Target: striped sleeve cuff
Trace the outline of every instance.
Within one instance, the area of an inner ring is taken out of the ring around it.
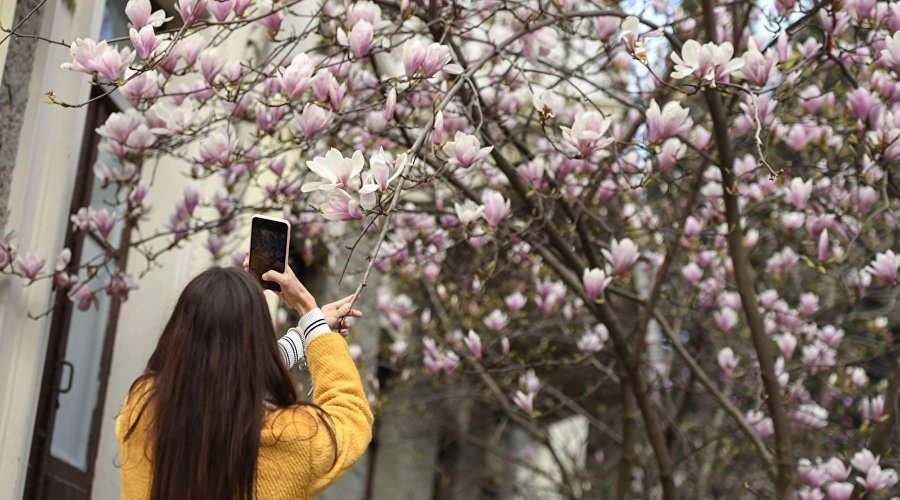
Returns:
[[[299,333],[296,329],[290,328],[286,334],[279,339],[278,344],[279,349],[284,359],[285,365],[289,370],[296,364],[301,363],[301,369],[305,362],[306,355],[303,341]]]
[[[297,328],[306,341],[305,344],[308,345],[315,338],[320,335],[331,332],[330,328],[327,324],[323,315],[319,308],[315,308],[304,315],[299,322]]]

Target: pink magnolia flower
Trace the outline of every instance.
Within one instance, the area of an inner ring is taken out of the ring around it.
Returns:
[[[671,57],[675,65],[672,77],[678,79],[685,78],[691,76],[713,87],[717,81],[726,81],[730,74],[744,67],[744,60],[740,58],[732,58],[734,48],[730,42],[726,42],[720,45],[710,42],[702,45],[693,40],[687,40],[682,47],[681,55],[673,52]]]
[[[309,56],[303,52],[295,56],[287,67],[282,72],[280,80],[282,91],[289,100],[295,100],[307,89],[312,85],[312,76],[315,69],[315,65]]]
[[[521,391],[516,391],[512,401],[524,412],[530,415],[534,412],[534,393],[524,393]]]
[[[256,0],[257,7],[259,16],[264,16],[261,20],[262,25],[266,27],[270,35],[277,34],[285,17],[285,9],[276,7],[276,6],[272,0]]]
[[[203,16],[203,13],[206,8],[206,0],[176,0],[175,9],[182,18],[184,25],[188,27],[192,25]]]
[[[812,179],[809,179],[805,182],[797,176],[791,180],[790,186],[786,188],[785,193],[786,198],[799,210],[803,210],[807,205],[811,195],[813,187]]]
[[[420,69],[425,77],[429,78],[441,71],[453,74],[457,74],[462,72],[462,68],[456,64],[449,64],[451,57],[449,47],[438,43],[432,43],[425,49],[416,49],[422,51],[421,55],[415,54],[416,58],[421,57],[420,65],[412,71],[415,73],[415,69]],[[409,69],[407,66],[407,76],[410,76]]]
[[[506,199],[498,192],[487,188],[482,195],[482,203],[484,207],[483,217],[491,227],[497,227],[508,214],[510,210],[510,200]]]
[[[98,43],[90,39],[76,38],[70,46],[70,53],[73,62],[69,63],[61,63],[61,69],[91,74],[97,72],[96,61],[100,55],[108,51],[112,50],[104,40]]]
[[[65,271],[69,264],[71,260],[71,250],[68,248],[64,248],[57,256],[55,261],[54,271],[59,272]]]
[[[633,16],[628,16],[623,21],[621,25],[621,32],[620,39],[626,51],[640,61],[646,62],[646,49],[643,42],[640,38],[639,33],[639,20]]]
[[[694,262],[690,262],[682,268],[681,273],[686,282],[693,286],[695,286],[699,283],[702,278],[703,274],[703,269]]]
[[[825,473],[834,481],[845,481],[849,476],[850,472],[842,461],[835,457],[833,457],[826,462],[822,466]]]
[[[143,116],[134,109],[131,108],[126,111],[113,113],[109,116],[104,124],[95,130],[101,136],[122,144],[127,143],[130,135],[138,129],[144,122]]]
[[[817,312],[819,307],[819,297],[812,292],[802,293],[799,299],[798,311],[805,316],[810,316]]]
[[[146,100],[153,99],[159,96],[160,92],[159,75],[156,71],[149,71],[138,74],[132,77],[135,73],[129,69],[125,72],[126,83],[120,87],[120,91],[133,105],[142,100]]]
[[[341,106],[345,89],[345,85],[339,84],[337,80],[331,72],[323,68],[318,71],[311,81],[314,94],[319,101],[328,101],[331,105],[333,110],[338,111]]]
[[[368,54],[372,47],[373,43],[374,30],[372,24],[368,21],[361,19],[354,24],[349,35],[349,43],[350,49],[354,56],[359,59]]]
[[[432,129],[432,140],[433,144],[438,145],[443,142],[445,129],[444,122],[444,116],[442,111],[438,111],[435,115],[434,119],[434,123]]]
[[[792,414],[794,421],[799,425],[811,428],[820,429],[828,425],[828,411],[814,402],[801,404]]]
[[[381,9],[376,3],[366,0],[353,3],[347,7],[347,16],[350,25],[355,25],[359,20],[364,20],[370,23],[374,26],[378,26],[382,22],[381,15]]]
[[[129,0],[126,5],[125,12],[130,22],[130,27],[136,30],[140,30],[146,26],[151,26],[155,28],[161,27],[165,22],[172,18],[166,18],[164,10],[158,10],[151,13],[152,7],[149,0]]]
[[[671,138],[664,141],[656,157],[660,171],[667,171],[680,159],[687,153],[687,145],[675,138]]]
[[[521,47],[521,54],[528,60],[533,61],[542,56],[546,56],[552,48],[558,44],[558,35],[556,29],[548,26],[528,32],[517,41]]]
[[[730,378],[738,362],[738,358],[735,357],[733,350],[729,347],[725,347],[718,352],[717,359],[718,363],[723,372],[723,373],[726,378]]]
[[[776,335],[773,337],[781,353],[785,359],[790,359],[795,351],[798,342],[796,337],[789,333],[782,333],[784,334]]]
[[[459,363],[459,357],[454,351],[448,351],[443,357],[441,361],[441,367],[444,374],[447,375],[451,374],[455,370]]]
[[[875,258],[865,269],[866,272],[873,276],[889,283],[896,283],[898,280],[898,269],[900,269],[900,254],[896,254],[892,249],[887,251],[877,254]]]
[[[351,180],[359,176],[362,171],[365,162],[362,152],[357,150],[350,158],[345,158],[336,148],[331,148],[324,157],[320,156],[306,162],[307,167],[314,173],[326,181],[306,182],[301,188],[302,193],[320,190],[329,191],[340,188],[345,188],[350,184]]]
[[[828,481],[828,478],[822,469],[818,465],[814,465],[808,458],[801,458],[798,462],[797,473],[798,481],[813,488],[818,488],[826,482]]]
[[[46,262],[46,258],[39,258],[33,251],[28,251],[24,256],[20,255],[16,257],[13,266],[17,272],[32,280],[36,278],[43,269]]]
[[[777,10],[779,14],[783,16],[787,16],[793,9],[797,2],[797,0],[776,0],[775,5]]]
[[[117,220],[117,216],[115,212],[110,212],[108,209],[104,208],[99,211],[95,211],[90,214],[91,218],[91,227],[97,231],[104,239],[108,238]]]
[[[219,237],[215,234],[210,234],[207,240],[207,244],[206,245],[207,249],[214,258],[217,258],[220,254],[224,246],[224,241]]]
[[[738,324],[738,316],[734,309],[730,308],[725,308],[717,311],[713,314],[714,321],[718,329],[724,333],[727,333]]]
[[[454,209],[460,224],[464,226],[468,226],[483,215],[484,207],[475,203],[471,200],[467,199],[462,204],[454,203]]]
[[[651,102],[646,114],[646,119],[648,130],[648,140],[652,143],[656,143],[662,140],[681,135],[686,135],[691,129],[693,122],[689,114],[689,109],[681,107],[679,103],[674,101],[668,102],[661,111],[654,98]]]
[[[514,314],[520,312],[524,307],[527,301],[527,299],[523,294],[518,291],[516,291],[505,297],[504,301],[508,309]]]
[[[608,262],[612,267],[612,274],[620,274],[627,271],[638,259],[639,253],[637,245],[630,239],[625,238],[621,240],[612,239],[610,243],[610,250],[603,249],[602,252]]]
[[[775,48],[779,63],[783,63],[787,61],[790,56],[791,51],[790,42],[791,42],[787,34],[786,30],[782,29],[779,34],[778,39],[777,37]]]
[[[233,10],[234,4],[234,0],[211,0],[207,5],[208,10],[218,22],[222,22],[226,20],[228,16]]]
[[[97,53],[93,61],[90,63],[99,76],[113,82],[117,82],[125,71],[133,61],[136,53],[124,47],[119,50],[106,47],[106,49]],[[100,43],[105,46],[105,41]],[[100,50],[100,44],[96,47]]]
[[[847,102],[852,116],[858,120],[872,124],[876,123],[882,109],[883,105],[876,96],[873,95],[869,90],[864,87],[860,87],[847,94]]]
[[[879,463],[879,458],[874,456],[870,450],[864,448],[853,456],[850,462],[853,467],[864,474],[868,473],[871,467]]]
[[[395,363],[400,358],[407,352],[408,346],[407,342],[402,339],[397,339],[391,344],[390,348],[392,359]]]
[[[394,112],[396,104],[397,98],[397,93],[395,87],[391,87],[387,94],[385,102],[385,106],[383,111],[383,115],[386,121],[390,121],[394,119]]]
[[[425,58],[426,52],[426,48],[417,40],[406,41],[403,47],[402,58],[406,75],[408,78],[412,78],[421,66]]]
[[[602,41],[608,41],[619,29],[620,23],[619,18],[611,16],[599,16],[594,19],[594,29],[595,27],[597,37]]]
[[[332,123],[332,112],[312,103],[307,103],[304,107],[301,115],[295,120],[297,125],[304,136],[309,140],[313,139],[317,135],[330,127]]]
[[[832,482],[826,487],[828,498],[828,500],[850,500],[854,487],[853,483],[843,482]]]
[[[473,330],[470,329],[467,335],[464,339],[464,343],[471,353],[476,359],[481,359],[482,355],[482,344],[480,336]]]
[[[206,82],[212,84],[221,71],[224,66],[225,62],[219,55],[218,49],[212,48],[203,51],[199,58],[200,72]]]
[[[73,214],[70,219],[74,226],[73,230],[85,231],[91,228],[94,211],[91,207],[81,207],[74,216]]]
[[[182,202],[184,206],[187,213],[192,215],[199,202],[199,194],[195,188],[191,186],[185,188]]]
[[[533,394],[537,394],[541,387],[540,381],[533,369],[529,369],[519,377],[519,387],[529,393]]]
[[[586,294],[590,300],[595,300],[603,296],[605,289],[612,281],[613,277],[608,277],[604,271],[598,268],[584,270],[582,279]]]
[[[77,308],[83,311],[88,310],[92,305],[99,308],[99,300],[96,295],[96,294],[86,283],[81,283],[71,289],[68,295],[69,300],[76,304]]]
[[[867,492],[871,493],[879,491],[887,490],[895,485],[898,481],[897,473],[892,469],[883,469],[876,463],[871,466],[866,473],[866,478],[856,478],[856,480]]]
[[[403,172],[408,161],[408,155],[405,153],[398,154],[393,161],[389,160],[381,148],[379,152],[374,154],[370,159],[370,170],[372,183],[370,189],[374,191],[384,192]],[[365,192],[367,187],[366,185],[359,192]]]
[[[253,0],[234,0],[232,9],[236,17],[240,18],[243,17],[246,11],[251,5],[253,2]]]
[[[570,144],[584,156],[589,156],[594,150],[604,148],[614,140],[610,137],[605,137],[610,126],[611,122],[597,111],[590,110],[581,112],[577,115],[571,128],[565,127],[561,127],[565,140]]]
[[[774,433],[774,427],[772,419],[766,416],[763,412],[756,410],[749,410],[746,415],[745,418],[748,424],[753,430],[756,435],[761,439],[764,439],[770,436]]]
[[[877,422],[880,421],[884,414],[884,404],[885,402],[883,394],[873,398],[863,398],[860,402],[860,410],[864,421],[868,422],[873,421]]]
[[[130,292],[131,291],[138,288],[136,280],[130,275],[126,273],[121,273],[106,281],[104,289],[108,295],[119,300],[126,301]]]
[[[210,134],[208,138],[200,143],[199,152],[200,160],[205,164],[210,164],[217,163],[223,165],[228,165],[232,163],[232,155],[237,147],[236,138],[232,132],[223,132],[218,129],[215,133]]]
[[[817,246],[817,258],[818,262],[824,262],[827,260],[829,252],[829,234],[827,229],[824,229],[820,234],[818,239]]]
[[[738,75],[757,86],[764,87],[768,82],[772,76],[777,57],[771,48],[764,53],[760,52],[754,38],[750,37],[748,41],[748,49],[743,58],[745,64]]]
[[[606,326],[602,324],[598,324],[596,327],[582,335],[577,344],[580,353],[584,356],[589,356],[601,350],[608,339],[608,330]]]
[[[508,325],[508,316],[498,309],[494,309],[490,314],[484,318],[483,322],[492,332],[500,332]]]
[[[891,36],[885,39],[885,48],[880,52],[882,60],[886,66],[893,70],[896,74],[900,74],[900,30]]]
[[[328,192],[326,204],[322,209],[323,215],[326,219],[334,221],[358,220],[362,218],[363,214],[359,201],[342,189],[333,189]]]
[[[457,131],[453,140],[446,143],[443,148],[444,153],[448,155],[450,163],[459,165],[463,168],[468,168],[484,158],[493,150],[493,146],[480,147],[480,143],[477,137]]]
[[[509,355],[510,347],[510,342],[508,338],[509,337],[503,336],[501,339],[501,354],[505,357],[508,353]]]
[[[152,26],[148,25],[142,28],[138,31],[132,27],[129,31],[129,36],[139,56],[143,59],[147,59],[152,52],[158,47],[160,41],[156,35]]]

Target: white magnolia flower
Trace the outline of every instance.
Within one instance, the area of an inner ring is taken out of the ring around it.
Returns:
[[[311,161],[307,161],[306,166],[316,174],[326,180],[323,181],[308,182],[301,187],[301,192],[308,192],[320,190],[329,191],[339,188],[346,188],[352,179],[360,175],[364,165],[364,158],[361,151],[356,151],[351,158],[345,158],[338,149],[333,148],[323,157],[316,157]]]
[[[478,205],[471,200],[467,200],[461,205],[454,202],[454,207],[457,217],[462,225],[468,225],[481,217],[484,211],[484,206]]]
[[[730,74],[744,67],[744,60],[740,57],[732,59],[734,51],[732,44],[728,41],[720,45],[710,42],[703,45],[693,40],[688,40],[682,47],[681,55],[673,52],[671,57],[675,65],[672,77],[678,79],[692,76],[715,87],[715,82],[724,80]]]

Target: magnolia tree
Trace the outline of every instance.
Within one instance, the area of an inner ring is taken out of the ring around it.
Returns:
[[[334,275],[351,252],[372,252],[354,278],[361,291],[371,272],[387,274],[394,288],[378,297],[379,313],[390,338],[380,359],[397,384],[426,379],[437,391],[463,388],[497,430],[480,441],[487,453],[505,454],[497,439],[514,426],[538,443],[549,443],[548,424],[575,415],[589,422],[587,461],[570,461],[549,447],[560,468],[554,488],[566,497],[698,497],[734,495],[839,499],[890,497],[898,492],[897,337],[900,113],[900,5],[872,0],[823,1],[599,3],[586,1],[274,2],[270,0],[178,0],[174,12],[152,11],[148,0],[130,0],[127,7],[131,40],[75,40],[65,69],[83,73],[105,93],[118,92],[134,106],[111,116],[98,131],[106,160],[95,167],[96,180],[115,189],[106,207],[84,207],[71,219],[74,230],[94,233],[102,241],[125,229],[122,247],[74,267],[65,249],[53,260],[17,247],[11,235],[1,244],[0,270],[32,282],[48,278],[82,309],[93,307],[102,292],[123,299],[139,284],[115,257],[127,249],[153,259],[191,239],[204,238],[214,258],[239,264],[245,244],[234,235],[252,212],[277,211],[293,222],[295,242],[311,260],[314,245],[338,236],[358,243],[332,251]],[[165,227],[147,227],[145,196],[154,186],[151,166],[161,157],[180,159],[186,176],[216,189],[187,188]],[[234,36],[248,36],[254,47],[241,57],[222,48]],[[530,455],[510,452],[502,459],[528,468]]]

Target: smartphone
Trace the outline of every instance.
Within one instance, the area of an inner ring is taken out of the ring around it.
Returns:
[[[290,231],[291,227],[290,222],[282,219],[258,215],[253,215],[251,223],[251,235],[249,261],[250,271],[257,277],[264,288],[275,291],[281,291],[281,286],[274,282],[262,280],[261,276],[270,269],[281,273],[285,272],[289,253]]]

